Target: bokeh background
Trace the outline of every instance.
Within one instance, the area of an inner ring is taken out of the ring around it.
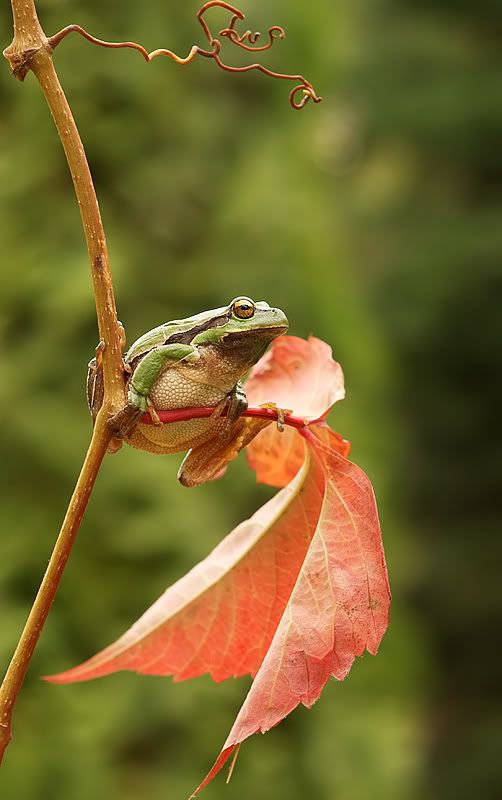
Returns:
[[[147,66],[135,52],[99,50],[76,36],[57,49],[55,61],[87,147],[107,229],[119,310],[130,341],[159,322],[216,307],[243,293],[285,308],[295,335],[314,333],[330,343],[346,374],[347,398],[332,414],[332,425],[353,441],[352,457],[371,476],[379,502],[394,599],[391,625],[378,656],[360,659],[343,685],[331,681],[313,710],[299,709],[277,729],[244,744],[230,788],[220,778],[207,789],[205,797],[275,800],[455,800],[502,797],[500,679],[496,659],[500,628],[500,516],[497,523],[497,475],[502,463],[493,445],[501,405],[495,393],[500,332],[502,221],[501,3],[497,1],[316,0],[308,4],[274,0],[244,0],[242,7],[253,30],[282,23],[288,34],[262,61],[280,70],[305,73],[325,99],[299,114],[288,108],[288,85],[259,75],[227,76],[205,59],[184,69],[162,58]],[[16,800],[155,800],[187,797],[218,753],[249,686],[247,679],[214,685],[206,678],[182,684],[124,673],[87,684],[57,688],[38,678],[78,663],[120,635],[157,596],[269,496],[240,459],[221,482],[189,491],[176,484],[177,456],[159,458],[127,448],[107,459],[15,714],[14,737],[0,776],[0,797]],[[6,62],[0,73],[1,446],[0,655],[2,669],[8,662],[55,538],[91,430],[83,393],[85,368],[97,339],[88,263],[71,183],[47,107],[32,75],[22,85],[10,78]],[[151,0],[39,0],[39,14],[48,33],[75,21],[108,40],[135,39],[151,49],[165,45],[183,53],[203,39],[193,16],[198,3]],[[0,34],[5,46],[12,38],[9,6],[2,3]],[[214,13],[215,25],[226,24],[229,15]]]

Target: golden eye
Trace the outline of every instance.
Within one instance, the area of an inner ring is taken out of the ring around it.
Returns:
[[[239,297],[234,300],[232,304],[232,313],[239,319],[248,319],[254,316],[255,310],[255,306],[252,300],[248,298],[244,297]]]

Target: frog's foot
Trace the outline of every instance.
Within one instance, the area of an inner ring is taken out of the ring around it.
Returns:
[[[158,426],[162,426],[163,424],[158,414],[152,401],[147,397],[147,409],[153,424],[153,425]]]
[[[128,388],[128,405],[132,406],[139,410],[142,414],[149,411],[150,402],[148,394],[138,390],[131,381]]]
[[[117,323],[119,330],[119,339],[122,353],[124,352],[126,344],[126,334],[125,329],[122,323],[118,320],[117,319]]]
[[[114,437],[127,439],[131,434],[145,412],[149,410],[149,397],[136,391],[130,383],[128,393],[128,399],[126,405],[109,420],[108,424],[112,432]]]
[[[101,339],[95,349],[95,359],[97,368],[102,368],[102,357],[106,346],[104,341]]]
[[[112,437],[109,444],[107,448],[107,452],[110,454],[113,454],[117,452],[121,449],[123,445],[123,441],[122,440],[118,438]]]
[[[284,432],[285,426],[285,416],[292,413],[292,409],[286,409],[278,407],[274,402],[260,404],[260,408],[270,409],[274,410],[277,414],[277,428],[280,433]]]
[[[128,402],[123,408],[109,419],[108,424],[114,438],[123,439],[127,439],[132,433],[142,416],[144,411],[136,405]]]
[[[104,396],[103,360],[102,355],[105,348],[105,343],[101,340],[95,349],[95,357],[89,362],[88,367],[86,383],[86,393],[88,406],[92,417],[93,424],[94,424],[98,413],[103,403]]]
[[[104,397],[103,355],[106,346],[103,340],[100,341],[95,349],[95,357],[89,362],[88,366],[86,390],[88,404],[94,424],[98,413],[103,403]],[[122,360],[122,367],[125,381],[131,373],[131,367]],[[124,329],[119,323],[121,331],[125,337]],[[125,345],[125,338],[123,342]]]

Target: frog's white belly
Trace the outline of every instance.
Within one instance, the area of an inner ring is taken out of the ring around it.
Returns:
[[[208,441],[220,432],[224,432],[226,420],[220,417],[213,419],[197,419],[179,422],[169,423],[159,426],[148,424],[139,423],[128,440],[129,444],[136,448],[158,454],[164,454],[185,451]]]
[[[177,365],[177,368],[167,368],[154,384],[150,393],[150,399],[157,411],[196,407],[215,407],[222,401],[231,387],[221,388],[207,381],[221,381],[222,377],[220,371],[209,374],[207,370],[201,371]],[[215,417],[170,423],[160,426],[149,424],[138,424],[129,440],[130,444],[137,448],[160,454],[185,450],[203,443],[225,429],[225,418]]]

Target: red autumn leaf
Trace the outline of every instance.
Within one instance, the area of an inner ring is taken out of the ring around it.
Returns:
[[[304,461],[304,445],[302,439],[294,428],[288,427],[281,434],[275,426],[269,426],[259,433],[246,448],[248,462],[251,468],[255,470],[257,481],[271,486],[280,487],[285,486],[297,473]],[[350,443],[339,434],[334,431],[323,421],[315,425],[316,435],[323,440],[342,455],[348,456],[350,449]]]
[[[309,708],[318,698],[329,676],[344,680],[356,656],[361,656],[365,649],[375,655],[388,623],[390,595],[376,507],[370,481],[358,467],[324,444],[311,431],[305,431],[310,450],[305,485],[316,486],[322,499],[315,531],[287,605],[268,650],[218,759],[195,793],[210,782],[240,743],[253,734],[269,730],[301,703]]]
[[[362,471],[344,458],[349,445],[323,421],[331,404],[343,396],[343,377],[326,344],[312,338],[306,342],[295,337],[281,337],[255,369],[245,389],[252,403],[273,401],[315,421],[300,432],[290,430],[287,437],[270,426],[253,440],[250,462],[257,467],[258,479],[277,485],[295,477],[247,522],[241,524],[203,561],[170,588],[119,640],[80,666],[48,679],[60,683],[90,679],[125,668],[147,674],[172,675],[177,681],[209,672],[215,680],[250,673],[255,680],[217,761],[197,792],[211,780],[239,744],[254,732],[269,730],[301,703],[309,707],[317,699],[330,675],[342,681],[357,655],[376,652],[387,625],[390,598],[377,512],[371,484]],[[275,468],[285,442],[288,454],[285,467]]]
[[[300,474],[293,484],[283,489],[246,521],[242,523],[219,544],[208,557],[168,589],[119,640],[81,665],[47,679],[53,682],[67,683],[100,677],[122,669],[133,670],[144,674],[171,675],[177,681],[208,673],[218,682],[230,677],[256,673],[268,648],[285,607],[304,558],[318,517],[321,499],[317,487]]]
[[[246,392],[250,406],[255,406],[272,401],[278,406],[283,408],[292,407],[294,413],[311,420],[318,419],[326,414],[334,403],[345,398],[344,378],[341,366],[333,360],[330,346],[325,342],[312,336],[305,340],[295,336],[288,335],[278,337],[267,352],[254,367],[246,384]]]

